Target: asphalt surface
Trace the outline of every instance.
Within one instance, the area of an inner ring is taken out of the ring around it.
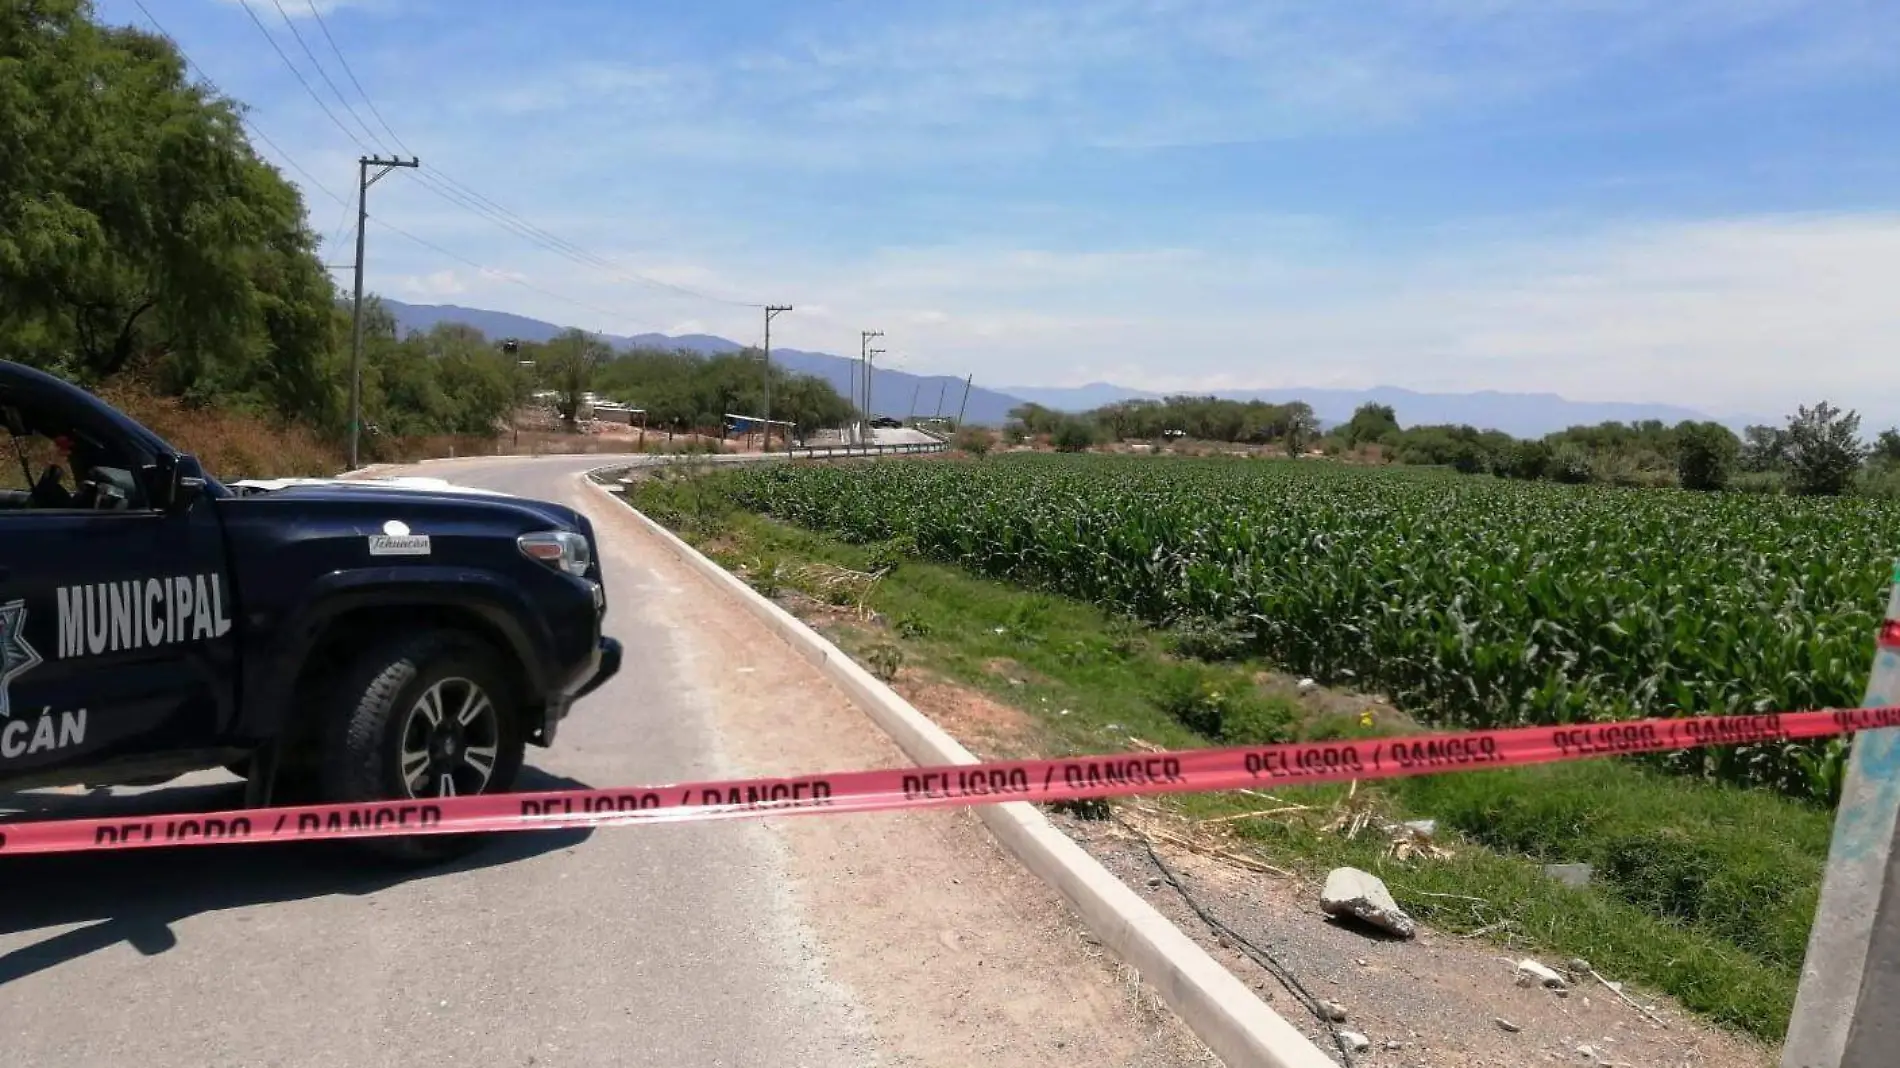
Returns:
[[[873,1059],[861,1009],[823,979],[822,960],[789,901],[784,846],[765,823],[736,822],[508,836],[455,866],[416,873],[369,870],[324,844],[17,859],[0,866],[0,1066],[443,1065],[856,1065]],[[642,605],[654,573],[608,551],[609,629],[626,646],[621,673],[577,708],[551,750],[531,749],[523,787],[611,786],[731,775],[703,700],[675,682],[659,619]],[[502,491],[576,502],[581,492],[569,476],[612,460],[598,456],[494,459],[422,466],[415,472]],[[234,779],[213,773],[151,792],[50,799],[43,816],[235,806],[242,796]]]

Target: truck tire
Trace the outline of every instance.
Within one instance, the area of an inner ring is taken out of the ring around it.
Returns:
[[[320,768],[323,796],[333,804],[506,792],[512,788],[524,758],[525,740],[512,689],[494,667],[503,660],[481,642],[451,630],[430,630],[383,642],[361,653],[342,675],[330,709]],[[432,863],[462,855],[482,843],[482,835],[423,835],[360,840],[360,845],[373,854],[402,862]]]

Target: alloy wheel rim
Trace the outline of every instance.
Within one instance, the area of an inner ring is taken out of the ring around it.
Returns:
[[[411,798],[456,796],[482,793],[492,777],[499,750],[500,720],[494,702],[478,684],[468,678],[452,677],[436,681],[419,696],[407,714],[402,732],[399,766],[404,788]]]

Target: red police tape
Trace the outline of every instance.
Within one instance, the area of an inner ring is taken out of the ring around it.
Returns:
[[[735,780],[625,789],[591,789],[166,815],[140,818],[99,818],[0,823],[0,856],[168,846],[553,829],[807,813],[844,813],[1012,802],[1041,802],[1384,778],[1489,769],[1702,747],[1814,739],[1900,725],[1900,705],[1872,708],[1618,722],[1308,743],[847,772],[791,778]]]

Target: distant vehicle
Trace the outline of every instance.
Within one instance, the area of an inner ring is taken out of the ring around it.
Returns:
[[[902,421],[891,417],[878,417],[870,420],[869,424],[872,428],[881,429],[896,429],[901,428],[905,425]]]
[[[395,800],[504,792],[512,787],[529,743],[548,746],[572,704],[618,672],[622,648],[602,631],[606,600],[593,530],[586,516],[561,505],[458,487],[434,479],[216,481],[196,461],[83,389],[22,365],[0,361],[0,414],[28,489],[0,489],[0,791],[59,785],[153,785],[194,770],[224,767],[248,779],[246,804]],[[367,848],[405,860],[438,860],[465,850],[467,835],[372,839]]]

